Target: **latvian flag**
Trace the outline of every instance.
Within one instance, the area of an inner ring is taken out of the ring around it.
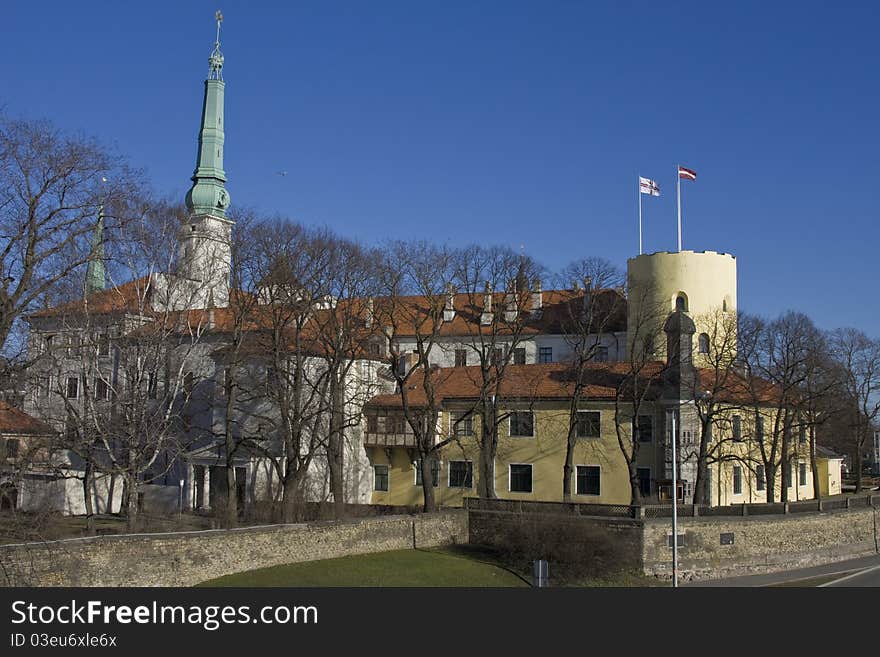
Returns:
[[[640,191],[642,194],[646,194],[654,196],[660,196],[660,192],[658,184],[654,181],[643,177],[639,177],[639,181]]]
[[[678,168],[679,178],[689,180],[696,180],[696,172],[690,169],[680,166]]]

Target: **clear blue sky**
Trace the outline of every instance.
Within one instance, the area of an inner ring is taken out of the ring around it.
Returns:
[[[729,251],[738,257],[740,308],[770,316],[791,308],[809,313],[824,328],[850,324],[876,336],[878,331],[878,145],[880,48],[876,47],[880,5],[819,2],[775,3],[459,1],[435,2],[221,2],[227,95],[226,167],[232,201],[371,241],[387,237],[502,243],[525,250],[551,269],[588,254],[607,257],[621,266],[637,252],[637,173],[658,180],[663,196],[645,199],[645,251],[675,249],[675,164],[696,169],[697,182],[683,182],[684,248]],[[156,189],[183,197],[194,167],[202,90],[214,36],[213,14],[220,0],[149,2],[11,2],[4,5],[0,102],[13,115],[50,118],[62,127],[96,135],[144,168]]]

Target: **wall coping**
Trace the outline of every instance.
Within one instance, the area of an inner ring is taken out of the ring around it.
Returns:
[[[145,538],[149,539],[165,537],[207,537],[211,535],[226,534],[236,532],[268,533],[294,529],[302,529],[328,527],[337,525],[395,521],[403,519],[414,520],[427,514],[393,514],[380,516],[356,518],[346,518],[339,520],[327,520],[298,523],[270,524],[241,527],[183,531],[121,534],[105,534],[101,535],[7,544],[0,544],[0,552],[5,549],[27,547],[37,547],[50,545],[114,541],[120,541]],[[449,509],[428,514],[431,518],[447,515],[458,515],[467,511],[464,509]]]

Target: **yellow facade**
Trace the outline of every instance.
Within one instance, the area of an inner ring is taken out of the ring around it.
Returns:
[[[819,481],[820,495],[824,497],[842,494],[841,484],[842,474],[841,470],[842,466],[842,458],[816,457],[817,469],[819,476]]]
[[[510,437],[510,419],[502,422],[499,429],[499,442],[495,463],[495,488],[497,496],[502,499],[542,501],[563,501],[563,486],[562,481],[569,410],[562,404],[542,402],[531,407],[534,417],[534,435],[530,437]],[[591,404],[582,410],[600,412],[600,434],[598,438],[578,438],[573,458],[572,501],[607,504],[629,504],[631,495],[627,467],[619,446],[614,423],[613,405]],[[477,496],[478,451],[474,436],[461,436],[442,449],[439,482],[435,490],[437,504],[448,506],[461,506],[463,497]],[[373,465],[389,465],[388,491],[373,490],[372,500],[373,504],[417,505],[422,503],[422,486],[415,483],[414,450],[401,447],[374,447],[368,448]],[[576,466],[599,466],[599,494],[577,494]],[[468,489],[450,487],[450,461],[470,460],[473,464],[473,485]],[[511,491],[511,467],[515,465],[531,465],[532,481],[531,493]],[[449,427],[455,411],[444,411],[441,420],[445,435],[449,435]],[[640,455],[647,463],[653,459],[653,449],[644,449]],[[475,433],[480,429],[475,418],[473,429]],[[629,441],[629,425],[623,429]]]

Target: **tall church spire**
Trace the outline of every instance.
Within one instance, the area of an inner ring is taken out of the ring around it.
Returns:
[[[105,289],[106,285],[104,242],[103,234],[104,228],[104,217],[103,206],[99,207],[98,219],[92,239],[91,246],[86,275],[85,290],[86,295]]]
[[[186,195],[186,206],[192,215],[206,214],[225,219],[225,212],[230,200],[228,192],[225,188],[226,176],[223,166],[224,126],[224,93],[225,85],[222,74],[224,58],[220,49],[220,29],[223,18],[221,12],[217,11],[215,15],[217,26],[216,38],[213,51],[209,58],[209,72],[206,80],[196,168],[192,180],[194,184]]]

